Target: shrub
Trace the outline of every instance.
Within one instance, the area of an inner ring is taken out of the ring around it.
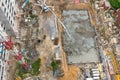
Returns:
[[[32,65],[32,73],[33,75],[37,75],[41,72],[39,71],[40,65],[40,61],[41,63],[40,57],[39,59],[35,61]]]
[[[120,0],[109,0],[110,3],[113,8],[116,9],[120,8]]]

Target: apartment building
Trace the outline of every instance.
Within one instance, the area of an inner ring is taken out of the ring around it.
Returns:
[[[0,21],[2,23],[1,26],[1,28],[2,26],[7,33],[8,34],[11,36],[14,36],[15,34],[13,33],[17,31],[16,26],[17,28],[16,24],[17,24],[15,17],[15,16],[17,12],[17,6],[15,2],[17,0],[0,0],[0,19],[1,17]],[[5,27],[3,27],[3,26],[4,26]]]
[[[7,72],[8,65],[7,61],[9,57],[9,51],[6,50],[1,42],[5,41],[6,40],[2,37],[6,37],[5,38],[9,36],[13,36],[11,37],[15,36],[16,26],[16,21],[15,16],[17,12],[17,8],[15,2],[17,0],[0,0],[0,80],[7,80],[7,76],[8,70]]]
[[[1,42],[5,41],[4,40],[3,36],[4,37],[6,38],[8,35],[6,33],[4,27],[5,29],[5,25],[1,22],[0,23],[0,76],[0,80],[7,80],[7,76],[8,64],[7,62],[9,58],[9,51],[5,49],[4,44],[3,46],[3,42],[2,44]]]
[[[7,61],[9,57],[9,51],[5,50],[3,45],[4,44],[0,43],[0,80],[7,80],[7,75],[8,71],[7,73],[8,68],[8,64]]]

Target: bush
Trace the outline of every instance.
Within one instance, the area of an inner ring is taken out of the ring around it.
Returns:
[[[39,71],[40,65],[40,61],[41,63],[40,57],[39,59],[35,61],[32,65],[32,73],[33,75],[37,75],[41,72]]]
[[[19,77],[23,78],[23,74],[24,74],[21,70],[21,65],[22,64],[18,63],[17,64],[18,73],[17,73]]]
[[[41,59],[39,57],[39,59],[35,61],[32,65],[32,70],[29,71],[25,70],[23,70],[25,69],[21,67],[23,66],[19,63],[17,63],[17,69],[18,73],[17,71],[18,76],[22,78],[23,80],[24,75],[27,74],[33,75],[37,75],[41,72],[39,71]],[[27,63],[28,62],[31,60],[27,59]]]
[[[54,59],[51,64],[52,68],[53,66],[53,71],[57,70],[58,69],[58,65]]]
[[[120,8],[120,0],[109,0],[110,3],[113,8],[116,9]]]
[[[23,79],[23,75],[24,75],[22,71],[19,70],[18,75],[19,77]]]

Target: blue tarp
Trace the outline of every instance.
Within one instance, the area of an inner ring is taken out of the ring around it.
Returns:
[[[4,50],[3,48],[3,44],[1,42],[0,47],[0,54],[2,54]]]
[[[24,8],[29,1],[30,0],[25,0],[25,1],[21,7],[22,8]]]

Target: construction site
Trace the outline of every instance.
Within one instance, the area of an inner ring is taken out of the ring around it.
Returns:
[[[24,57],[31,61],[28,66],[29,67],[28,71],[26,70],[28,73],[21,76],[19,74],[16,79],[20,78],[26,80],[83,80],[88,78],[96,78],[100,80],[101,76],[99,69],[100,60],[98,48],[97,50],[96,45],[95,37],[96,35],[94,27],[96,27],[94,21],[92,18],[94,14],[93,15],[92,6],[91,8],[88,1],[88,4],[83,2],[83,3],[76,2],[71,0],[67,1],[61,1],[63,0],[57,1],[58,0],[51,1],[53,0],[46,1],[38,0],[34,1],[32,0],[20,11],[24,11],[20,13],[19,12],[20,22],[19,36],[16,40],[15,38],[16,46],[18,46],[20,50],[24,52]],[[35,77],[31,75],[30,69],[31,69],[30,67],[39,57],[40,59],[40,74],[39,74]],[[91,72],[92,69],[96,69],[97,73],[97,77],[94,77],[92,73]],[[80,6],[85,5],[82,7]],[[17,71],[16,74],[18,74]]]
[[[0,61],[1,62],[0,69],[4,68],[5,69],[0,76],[0,80],[120,80],[120,79],[118,79],[120,75],[119,72],[119,67],[117,60],[115,59],[115,55],[110,52],[111,50],[107,44],[102,36],[103,35],[107,34],[104,32],[100,33],[101,28],[99,28],[102,23],[98,26],[97,12],[95,11],[94,0],[15,0],[18,5],[18,12],[15,17],[15,18],[18,22],[17,24],[17,28],[18,32],[16,32],[14,38],[13,36],[9,37],[5,37],[2,35],[8,35],[4,32],[0,32],[1,35],[5,42],[0,43],[0,48],[1,50],[5,50],[7,54],[6,55],[4,51],[0,52],[1,53],[0,57],[2,56],[6,57],[4,62]],[[2,79],[2,77],[5,73],[6,79]],[[1,27],[0,30],[2,30]],[[5,66],[2,65],[5,64]]]

